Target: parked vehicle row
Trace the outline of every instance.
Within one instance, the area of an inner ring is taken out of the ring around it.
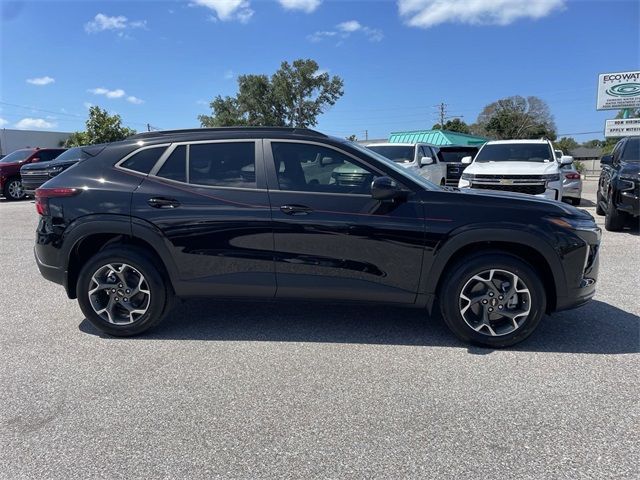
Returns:
[[[310,130],[282,128],[229,128],[150,132],[101,147],[87,147],[88,158],[56,176],[35,192],[39,218],[34,255],[43,277],[63,285],[69,297],[77,299],[89,322],[110,335],[135,335],[157,325],[172,306],[174,297],[204,296],[296,300],[372,302],[422,308],[431,313],[439,310],[450,329],[464,341],[497,347],[512,345],[530,336],[544,314],[581,305],[594,296],[597,278],[600,231],[589,213],[546,198],[486,190],[441,188],[412,170],[360,145]]]
[[[7,200],[13,201],[23,199],[26,195],[22,184],[21,171],[21,167],[36,162],[47,162],[54,159],[66,150],[65,149],[43,148],[30,148],[17,150],[0,159],[0,190]]]
[[[23,165],[20,170],[22,185],[25,194],[29,195],[33,195],[36,189],[50,179],[79,162],[89,157],[89,154],[85,151],[87,147],[76,147],[65,151],[51,161],[40,161],[33,163]]]

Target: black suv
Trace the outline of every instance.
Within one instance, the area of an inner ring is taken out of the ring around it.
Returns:
[[[68,150],[58,156],[54,159],[49,161],[44,161],[28,164],[21,167],[20,172],[23,188],[26,194],[32,195],[36,189],[51,178],[90,156],[89,154],[85,152],[85,147],[76,147]],[[90,148],[95,151],[95,146]]]
[[[598,184],[596,212],[600,215],[605,215],[605,228],[610,231],[618,231],[623,229],[627,221],[633,217],[637,219],[640,214],[640,137],[628,137],[619,141],[615,146],[611,155],[602,156],[601,163],[602,168]]]
[[[360,145],[305,129],[275,128],[230,128],[185,130],[143,133],[105,147],[87,148],[90,157],[57,176],[36,191],[36,207],[40,215],[34,254],[43,277],[65,286],[69,298],[77,298],[85,317],[103,332],[121,336],[137,334],[157,324],[170,309],[173,297],[199,297],[372,302],[423,308],[431,313],[437,305],[451,331],[466,341],[497,347],[515,344],[533,332],[545,312],[571,308],[587,302],[595,293],[600,231],[589,214],[565,204],[513,193],[465,191],[437,186]],[[358,171],[359,181],[339,181],[335,171]]]

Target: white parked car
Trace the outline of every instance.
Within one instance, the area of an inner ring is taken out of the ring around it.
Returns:
[[[413,170],[418,174],[437,185],[444,185],[446,176],[446,165],[438,160],[437,150],[429,144],[419,143],[374,143],[365,146],[366,147],[387,158],[392,160],[405,168]]]
[[[466,157],[462,160],[462,164],[468,164],[463,173],[459,183],[459,188],[467,188],[486,189],[524,193],[560,201],[563,197],[563,176],[562,167],[573,163],[573,158],[569,156],[563,156],[557,160],[552,143],[547,140],[504,140],[486,142],[472,161],[471,157]]]

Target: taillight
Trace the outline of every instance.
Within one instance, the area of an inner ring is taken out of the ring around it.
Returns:
[[[565,173],[565,178],[571,180],[575,180],[580,179],[580,174],[576,173],[567,173],[566,175]]]
[[[35,194],[35,201],[36,209],[39,215],[49,215],[49,203],[48,205],[49,198],[70,197],[78,194],[82,190],[75,188],[37,188]]]

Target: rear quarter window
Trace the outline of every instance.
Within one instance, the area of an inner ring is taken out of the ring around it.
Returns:
[[[144,174],[148,174],[156,163],[162,154],[166,150],[166,146],[154,147],[146,148],[135,153],[129,158],[127,160],[120,164],[120,167],[135,171]]]

